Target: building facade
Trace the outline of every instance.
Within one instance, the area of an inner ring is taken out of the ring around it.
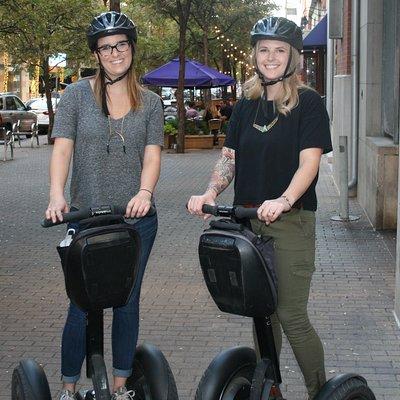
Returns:
[[[3,51],[0,55],[0,92],[10,92],[14,93],[18,96],[25,102],[29,97],[30,87],[29,75],[27,71],[19,66],[12,63],[12,61],[8,54]]]
[[[399,159],[398,155],[399,129],[400,29],[400,5],[398,0],[330,0],[328,30],[329,40],[333,50],[332,65],[332,94],[328,101],[328,110],[331,109],[332,137],[334,148],[338,152],[339,136],[347,136],[349,159],[348,182],[350,191],[364,209],[371,223],[377,230],[398,228],[398,181]],[[398,319],[400,315],[400,270],[399,261],[397,256],[395,314]],[[339,185],[339,166],[336,156],[333,161],[335,182]]]

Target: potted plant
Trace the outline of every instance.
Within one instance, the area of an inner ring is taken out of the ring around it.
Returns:
[[[209,134],[205,121],[185,120],[185,149],[213,149],[213,136]]]
[[[164,148],[172,148],[173,146],[176,142],[176,136],[178,131],[177,126],[177,120],[175,119],[176,120],[171,120],[166,122],[164,125]]]

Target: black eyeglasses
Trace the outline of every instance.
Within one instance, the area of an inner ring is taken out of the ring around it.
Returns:
[[[97,48],[96,51],[98,53],[102,56],[108,56],[112,55],[114,49],[115,49],[119,52],[126,52],[129,48],[131,43],[127,40],[123,40],[125,41],[120,41],[114,45],[104,45],[100,47]]]

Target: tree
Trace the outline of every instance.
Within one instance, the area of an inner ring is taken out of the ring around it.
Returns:
[[[178,79],[178,87],[176,92],[178,109],[178,124],[177,147],[177,153],[184,153],[185,149],[184,147],[185,133],[185,119],[186,117],[185,112],[183,91],[184,91],[185,64],[186,38],[186,34],[192,1],[193,0],[152,0],[154,5],[158,11],[167,16],[177,23],[179,30],[179,61],[180,63]]]
[[[121,12],[120,1],[121,0],[109,0],[109,9],[111,11]],[[103,1],[103,2],[106,7],[108,2],[107,0],[105,0]]]
[[[127,3],[127,5],[122,11],[132,18],[138,29],[138,45],[135,54],[135,69],[139,77],[140,76],[158,67],[177,55],[179,48],[179,33],[177,24],[170,18],[164,14],[156,12],[154,5],[147,0],[138,0]],[[151,19],[148,18],[151,14]]]
[[[229,70],[236,79],[236,64],[244,59],[242,55],[247,53],[249,45],[249,40],[243,40],[243,38],[248,38],[252,26],[259,19],[271,13],[277,7],[269,0],[254,0],[250,2],[239,0],[193,0],[193,4],[191,10],[191,22],[189,30],[191,34],[193,47],[202,49],[203,55],[203,62],[208,66],[210,58],[213,60],[216,68],[225,71]],[[229,55],[228,49],[224,49],[224,44],[229,44]],[[234,43],[238,43],[235,47]],[[230,56],[235,53],[233,57]]]
[[[85,34],[89,22],[98,9],[98,1],[67,0],[63,1],[53,0],[0,0],[0,48],[11,56],[13,63],[28,67],[40,66],[42,72],[49,114],[49,124],[48,139],[50,137],[54,121],[54,113],[51,100],[50,75],[52,69],[49,60],[63,53],[71,64],[88,60],[90,54],[87,48]]]

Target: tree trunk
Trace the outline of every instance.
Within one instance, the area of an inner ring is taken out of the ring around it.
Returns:
[[[223,61],[223,70],[224,72],[229,71],[229,72],[231,71],[231,67],[229,59],[223,54],[222,53]],[[222,89],[222,98],[225,99],[228,97],[227,94],[227,86],[223,86]]]
[[[177,153],[185,153],[185,124],[186,114],[184,104],[184,98],[183,94],[184,88],[185,66],[186,33],[191,4],[191,0],[186,0],[186,4],[182,4],[179,0],[177,0],[178,11],[179,15],[179,69],[177,95],[178,117],[178,124],[177,147]]]
[[[203,49],[204,53],[203,55],[204,61],[204,65],[208,66],[209,64],[209,54],[208,56],[209,51],[208,38],[208,33],[207,31],[203,31]]]
[[[177,95],[178,117],[178,125],[177,148],[177,153],[185,153],[185,124],[186,114],[184,104],[184,98],[183,94],[184,88],[185,66],[185,54],[186,32],[186,23],[184,27],[183,21],[181,20],[179,32],[179,69],[178,82]]]
[[[122,12],[121,11],[120,4],[120,0],[110,0],[110,11]]]
[[[208,31],[203,31],[203,50],[204,52],[203,57],[204,65],[208,66],[209,64],[209,59],[208,55],[209,51],[208,34]],[[207,106],[210,101],[211,101],[211,89],[206,88],[205,90],[204,88],[204,101]]]
[[[47,105],[49,114],[49,121],[48,130],[47,134],[48,144],[53,144],[54,141],[51,139],[51,135],[54,123],[54,111],[52,105],[51,91],[50,82],[49,61],[49,57],[45,57],[42,61],[43,76],[43,80],[46,98]]]

